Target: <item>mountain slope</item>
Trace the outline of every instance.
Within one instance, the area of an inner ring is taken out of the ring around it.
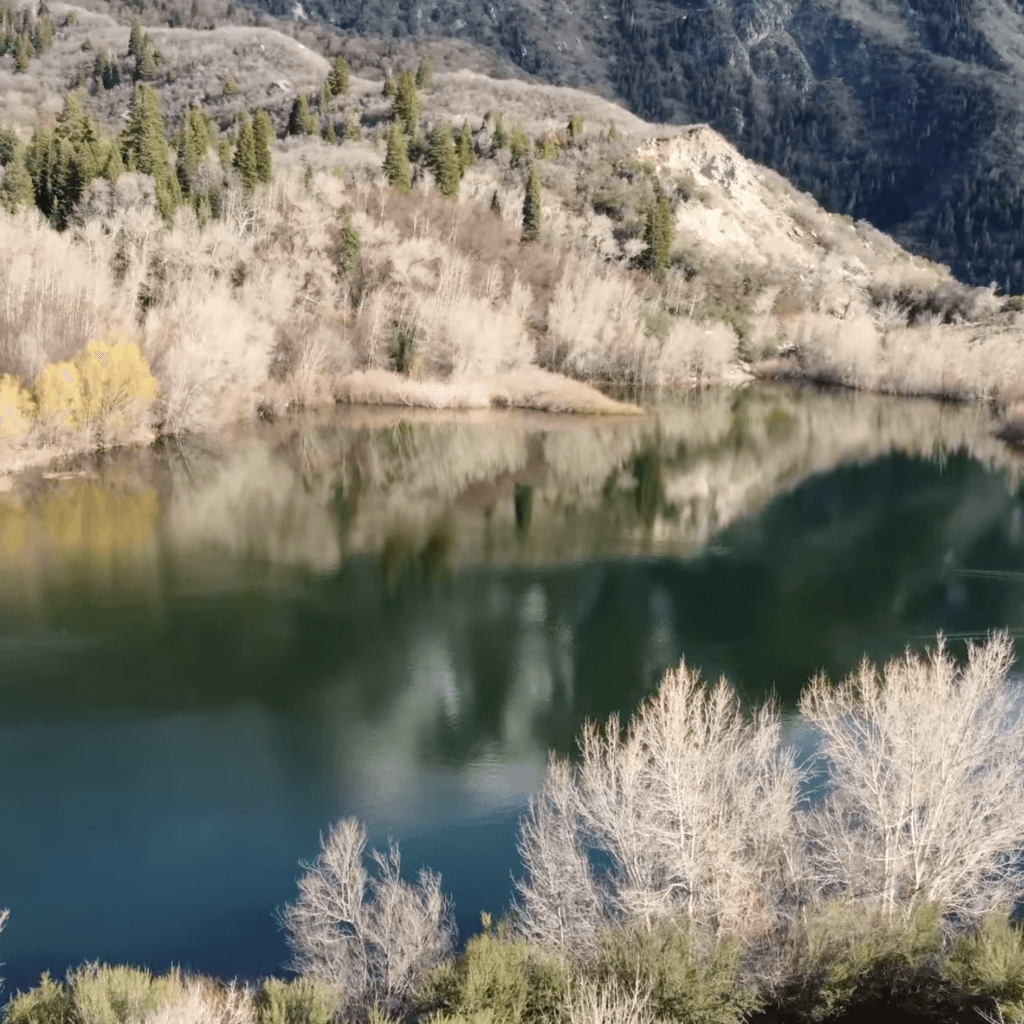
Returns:
[[[660,0],[380,0],[311,0],[301,10],[348,33],[457,38],[499,49],[522,70],[552,82],[583,87],[626,100],[644,118],[684,123],[704,120],[727,136],[746,156],[773,167],[820,198],[829,209],[867,219],[914,250],[951,264],[957,275],[972,282],[1024,292],[1024,200],[1021,189],[1024,165],[1019,156],[1024,139],[1024,6],[1017,0],[732,0],[713,3]],[[264,0],[263,9],[290,17],[296,10],[293,0]]]

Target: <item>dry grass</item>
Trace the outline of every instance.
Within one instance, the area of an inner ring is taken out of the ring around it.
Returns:
[[[637,415],[643,412],[639,407],[612,399],[578,381],[535,368],[512,373],[497,374],[484,378],[469,378],[452,381],[414,380],[385,370],[358,371],[338,379],[335,392],[339,401],[356,404],[404,406],[433,409],[455,409],[514,408],[550,412],[589,415]]]

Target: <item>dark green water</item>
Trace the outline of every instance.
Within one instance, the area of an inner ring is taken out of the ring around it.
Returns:
[[[549,750],[569,752],[582,720],[630,710],[682,656],[712,677],[724,672],[750,703],[772,691],[791,713],[804,681],[819,669],[839,677],[866,653],[878,660],[930,642],[939,628],[958,639],[997,627],[1024,628],[1024,533],[1016,457],[993,439],[985,411],[782,389],[710,394],[659,408],[646,420],[588,422],[516,415],[438,417],[353,412],[318,421],[295,420],[220,438],[104,457],[0,492],[0,904],[13,912],[0,946],[8,992],[88,959],[185,966],[225,977],[278,973],[288,954],[271,912],[294,895],[299,859],[315,857],[320,832],[348,813],[367,820],[372,843],[398,838],[410,877],[423,864],[440,871],[464,932],[473,930],[483,909],[500,914],[511,894],[517,819],[540,784]]]

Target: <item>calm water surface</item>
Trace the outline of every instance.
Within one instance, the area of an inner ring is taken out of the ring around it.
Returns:
[[[316,856],[320,832],[344,814],[364,818],[374,844],[397,838],[410,877],[424,864],[441,872],[465,935],[484,909],[500,914],[511,894],[517,819],[541,781],[549,751],[569,752],[583,719],[630,711],[680,657],[731,680],[746,702],[775,693],[791,714],[803,683],[818,669],[839,677],[867,653],[876,660],[927,644],[941,628],[957,643],[995,627],[1024,628],[1024,530],[1018,459],[993,438],[985,410],[782,389],[748,389],[659,405],[644,420],[566,420],[517,414],[444,416],[354,411],[318,420],[295,420],[83,463],[0,492],[0,904],[13,912],[0,944],[8,993],[88,959],[186,966],[224,977],[280,973],[288,954],[272,910],[294,896],[300,860]]]

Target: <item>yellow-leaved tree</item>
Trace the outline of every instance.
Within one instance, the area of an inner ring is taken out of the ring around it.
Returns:
[[[34,411],[30,394],[21,384],[17,377],[10,375],[0,375],[0,440],[13,440],[27,433],[32,424]]]
[[[71,361],[51,364],[44,368],[36,383],[39,418],[52,427],[93,431],[108,441],[127,440],[149,430],[152,406],[159,393],[159,386],[137,344],[111,335],[91,342]]]

